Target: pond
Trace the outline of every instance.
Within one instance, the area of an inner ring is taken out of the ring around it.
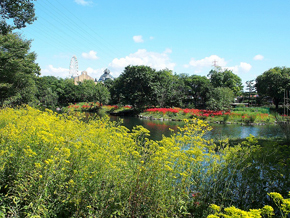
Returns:
[[[227,138],[247,138],[250,134],[256,137],[270,138],[271,137],[282,137],[283,133],[278,125],[257,125],[253,126],[249,125],[243,125],[231,124],[227,125],[223,124],[210,124],[213,128],[212,132],[207,133],[205,137],[208,138],[218,139]],[[183,127],[184,123],[179,121],[166,121],[154,120],[142,119],[135,117],[126,117],[110,116],[111,121],[118,121],[119,119],[123,119],[123,125],[129,129],[132,130],[133,127],[137,125],[141,125],[150,131],[150,139],[157,140],[162,140],[162,135],[166,136],[170,136],[171,134],[170,128],[176,131],[179,125]]]

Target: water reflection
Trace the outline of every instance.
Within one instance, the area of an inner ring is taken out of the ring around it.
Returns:
[[[252,126],[246,126],[231,124],[232,125],[212,124],[213,130],[204,137],[211,138],[219,139],[226,138],[246,138],[251,134],[257,137],[263,137],[267,138],[272,137],[279,137],[283,136],[279,126],[274,125]],[[166,121],[154,120],[140,119],[136,117],[121,117],[123,120],[123,125],[129,129],[132,130],[133,127],[137,125],[141,125],[150,131],[150,139],[157,140],[162,140],[162,135],[166,136],[170,136],[172,134],[169,128],[173,129],[177,132],[178,126],[183,126],[185,122],[175,121]],[[113,121],[116,121],[121,118],[116,116],[112,116],[109,118]]]

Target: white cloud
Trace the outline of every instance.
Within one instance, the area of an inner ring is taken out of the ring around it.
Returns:
[[[239,65],[231,66],[227,66],[228,62],[223,58],[220,57],[216,55],[212,55],[199,60],[195,60],[193,57],[190,61],[189,64],[184,65],[185,68],[189,68],[190,67],[194,68],[194,73],[200,73],[206,71],[208,72],[215,64],[220,67],[224,70],[226,69],[231,70],[236,74],[250,71],[252,67],[251,65],[245,62],[240,62],[240,64]]]
[[[242,73],[245,73],[251,70],[252,66],[249,64],[244,62],[240,62],[240,63],[241,64],[230,67],[223,67],[223,69],[233,70],[231,71],[236,74]]]
[[[82,55],[83,58],[88,59],[95,60],[99,58],[95,55],[98,53],[92,50],[88,53],[83,52]]]
[[[56,68],[52,66],[54,65],[49,65],[48,68],[42,69],[41,70],[41,76],[53,76],[58,77],[65,78],[69,76],[69,69],[60,67]]]
[[[143,37],[142,39],[142,35],[136,35],[138,36],[133,36],[133,40],[137,43],[141,43],[144,42]]]
[[[193,58],[190,60],[189,64],[184,65],[185,68],[193,67],[196,70],[193,72],[197,73],[201,73],[202,72],[204,68],[208,68],[213,66],[215,64],[221,67],[225,67],[227,63],[224,58],[222,58],[216,55],[211,55],[211,56],[203,58],[204,59],[196,60]]]
[[[131,65],[144,65],[149,66],[157,70],[159,70],[167,68],[171,70],[173,70],[176,64],[172,62],[171,61],[168,55],[171,51],[171,50],[166,49],[163,53],[151,52],[150,52],[145,49],[139,49],[138,51],[125,57],[120,59],[116,58],[109,64],[109,68],[115,77],[119,75],[122,72],[126,66]]]
[[[251,70],[252,66],[250,64],[243,62],[241,62],[239,68],[243,71],[247,72]]]
[[[88,5],[92,3],[91,1],[81,0],[75,0],[76,3],[84,6]]]
[[[189,65],[195,67],[200,68],[213,66],[215,62],[216,62],[217,65],[222,67],[226,66],[227,62],[222,58],[216,55],[212,55],[210,56],[200,60],[196,60],[193,58],[190,60]]]
[[[263,60],[264,58],[264,56],[263,56],[259,54],[253,57],[255,58],[252,59],[257,60]]]
[[[151,40],[153,40],[155,38],[151,36],[151,37],[148,38]]]

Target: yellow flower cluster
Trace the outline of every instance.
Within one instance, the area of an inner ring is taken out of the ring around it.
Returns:
[[[202,172],[204,162],[213,162],[213,142],[201,137],[211,128],[202,121],[195,119],[190,121],[177,133],[171,137],[165,137],[160,141],[153,141],[148,139],[149,131],[140,126],[135,127],[131,134],[125,127],[110,122],[107,118],[82,121],[82,114],[67,115],[57,114],[49,110],[43,112],[28,106],[18,109],[4,109],[0,111],[0,174],[1,180],[6,182],[8,194],[20,200],[25,207],[21,209],[26,216],[49,216],[50,208],[60,208],[63,212],[72,213],[70,208],[74,208],[76,216],[85,216],[93,213],[95,217],[108,217],[108,213],[112,213],[112,208],[128,208],[117,210],[120,216],[129,216],[129,211],[135,211],[135,215],[140,217],[142,212],[138,211],[140,205],[148,211],[155,211],[161,216],[173,214],[168,208],[174,208],[178,199],[187,199],[189,194],[189,187],[201,181],[193,179],[199,176]],[[11,176],[7,179],[7,173]]]

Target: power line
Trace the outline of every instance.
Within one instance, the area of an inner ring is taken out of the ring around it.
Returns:
[[[59,10],[59,9],[49,2],[48,2],[53,8],[54,9],[53,11],[57,13],[61,18],[65,18],[64,19],[56,20],[56,18],[50,14],[49,15],[46,9],[45,12],[45,13],[52,17],[52,18],[58,22],[63,24],[64,28],[65,28],[76,34],[71,34],[73,35],[69,37],[77,38],[74,36],[81,36],[83,40],[91,46],[92,45],[101,50],[103,53],[104,54],[110,58],[112,58],[112,53],[108,53],[109,48],[107,47],[104,49],[97,44],[94,43],[94,39],[92,42],[92,38],[88,37],[90,34],[87,30],[78,25],[76,22],[72,21],[71,20],[70,18],[60,11]],[[72,26],[78,26],[78,28],[77,29],[73,29]],[[77,17],[76,17],[69,11],[75,18],[79,20]],[[63,33],[67,35],[67,33],[62,31]],[[99,43],[103,45],[105,44],[101,43]],[[69,23],[65,22],[68,21],[69,21]],[[42,7],[44,6],[40,4]],[[46,4],[47,6],[49,5],[47,4]],[[44,7],[47,8],[49,7]],[[68,11],[66,8],[65,9]],[[88,34],[83,34],[86,33]]]

